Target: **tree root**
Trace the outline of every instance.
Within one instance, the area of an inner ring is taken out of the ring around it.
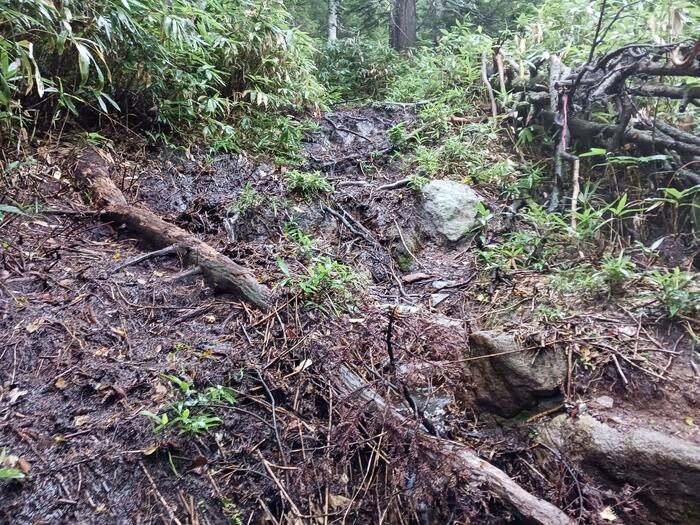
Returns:
[[[101,208],[101,215],[104,219],[124,224],[128,229],[156,248],[156,251],[134,259],[117,268],[121,269],[153,257],[172,254],[177,254],[187,263],[198,268],[201,272],[206,283],[217,292],[230,293],[263,310],[268,310],[270,306],[271,294],[267,288],[259,283],[251,271],[233,261],[193,235],[179,227],[166,222],[151,211],[142,207],[128,204],[123,194],[110,178],[108,168],[104,160],[95,151],[87,151],[78,158],[76,177],[88,186],[95,205]]]
[[[525,490],[501,470],[480,458],[471,450],[461,444],[434,436],[425,431],[420,431],[418,438],[424,452],[431,458],[447,460],[456,470],[481,483],[499,499],[504,503],[510,506],[523,518],[529,522],[542,525],[573,525],[575,521],[554,505],[531,494]],[[408,420],[374,390],[359,376],[343,364],[332,379],[337,390],[344,396],[357,396],[372,409],[399,423],[404,423]]]

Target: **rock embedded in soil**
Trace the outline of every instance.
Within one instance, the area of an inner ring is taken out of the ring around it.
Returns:
[[[567,369],[566,355],[555,350],[546,349],[535,352],[525,351],[516,340],[513,334],[496,331],[483,331],[470,334],[471,358],[484,356],[465,363],[475,385],[475,393],[478,404],[483,408],[502,417],[513,417],[525,410],[535,407],[539,402],[560,396],[560,386],[566,377]]]
[[[458,241],[477,225],[477,205],[482,199],[467,185],[448,180],[436,180],[427,184],[422,190],[422,206],[427,216],[426,229],[430,232],[435,232],[452,242]]]
[[[583,467],[601,478],[604,483],[619,487],[628,483],[643,489],[638,498],[647,506],[651,514],[650,518],[656,523],[679,524],[700,523],[700,447],[684,440],[646,428],[635,428],[619,430],[597,420],[587,413],[576,418],[571,418],[565,415],[559,416],[546,424],[539,431],[539,440],[569,457],[579,461]]]

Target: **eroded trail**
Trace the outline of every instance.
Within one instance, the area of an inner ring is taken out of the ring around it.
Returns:
[[[3,224],[0,327],[5,337],[0,352],[0,445],[21,459],[28,479],[2,487],[0,516],[7,523],[272,523],[453,523],[508,523],[517,515],[538,523],[602,522],[608,508],[638,522],[700,517],[691,491],[700,484],[700,437],[692,419],[700,398],[689,343],[673,326],[658,331],[650,320],[620,304],[582,303],[564,317],[551,314],[556,302],[543,272],[518,271],[507,275],[487,270],[479,257],[480,203],[498,215],[489,227],[491,237],[520,226],[501,214],[507,207],[498,195],[454,181],[428,181],[405,165],[388,130],[405,121],[408,134],[417,126],[409,107],[393,106],[337,111],[318,119],[319,130],[308,137],[303,171],[286,170],[234,156],[192,162],[166,153],[151,156],[101,151],[113,181],[132,205],[143,207],[199,239],[226,258],[253,271],[256,281],[272,290],[271,309],[264,313],[228,295],[216,295],[199,275],[185,275],[187,255],[158,257],[127,266],[123,264],[151,249],[118,222],[104,222],[84,188],[73,187],[67,165],[78,153],[66,150],[43,151],[40,164],[23,168],[15,188],[22,203],[38,198],[46,211]],[[318,187],[302,174],[319,170],[334,189]]]

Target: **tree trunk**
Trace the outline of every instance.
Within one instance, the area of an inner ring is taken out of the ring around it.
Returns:
[[[340,0],[329,0],[328,19],[328,42],[331,43],[335,42],[337,40],[338,18],[338,5]]]
[[[393,0],[390,25],[390,45],[394,50],[401,51],[415,46],[417,38],[416,0]]]

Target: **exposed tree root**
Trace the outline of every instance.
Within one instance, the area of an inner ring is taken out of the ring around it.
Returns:
[[[189,264],[200,269],[206,283],[217,292],[231,293],[264,311],[270,308],[271,293],[267,288],[259,283],[251,271],[233,261],[193,235],[179,227],[165,221],[149,210],[138,206],[128,204],[123,194],[111,180],[105,161],[95,151],[89,151],[82,154],[78,161],[76,173],[77,178],[88,185],[94,204],[101,208],[101,216],[107,220],[123,223],[128,229],[159,250],[127,262],[120,269],[151,257],[171,254],[176,254]]]
[[[573,525],[575,521],[554,505],[531,494],[525,490],[501,470],[480,458],[471,450],[461,444],[434,436],[423,430],[418,437],[425,453],[435,459],[446,459],[456,470],[484,486],[500,500],[511,507],[527,522],[543,525]],[[333,379],[336,388],[343,396],[357,396],[372,409],[399,423],[405,422],[406,418],[360,377],[346,366],[341,366]]]
[[[696,167],[700,152],[700,137],[654,117],[653,119],[639,112],[633,97],[655,97],[681,100],[681,113],[688,104],[700,104],[700,89],[694,85],[675,86],[649,83],[649,76],[688,77],[700,77],[700,66],[697,55],[698,40],[692,49],[687,43],[655,46],[640,44],[632,44],[613,51],[593,63],[593,56],[597,42],[595,39],[589,60],[583,67],[559,75],[561,66],[556,58],[551,65],[547,93],[544,78],[534,78],[527,85],[515,86],[514,91],[520,91],[524,106],[528,108],[528,122],[533,116],[551,130],[556,130],[555,181],[550,201],[550,211],[561,206],[559,196],[569,162],[576,162],[576,157],[569,148],[576,148],[576,144],[571,144],[570,139],[579,139],[584,146],[594,144],[613,152],[621,149],[626,145],[635,145],[644,152],[657,153],[670,156],[668,162],[659,161],[662,170],[675,172],[688,185],[700,184],[700,172]],[[610,104],[616,105],[618,117],[615,124],[605,124],[592,121],[590,116],[593,109],[606,107]],[[682,50],[684,58],[682,65],[673,66],[672,54]],[[522,116],[521,105],[514,111]]]

